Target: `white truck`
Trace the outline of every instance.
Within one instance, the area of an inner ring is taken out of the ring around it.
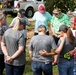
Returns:
[[[24,9],[26,12],[25,13],[27,14],[24,14],[28,17],[32,17],[35,11],[37,11],[39,3],[40,4],[44,4],[45,3],[44,0],[30,0],[24,1],[26,0],[20,1],[22,0],[18,1],[20,0],[15,0],[14,3],[14,8],[15,6],[14,12],[16,12],[20,9]]]

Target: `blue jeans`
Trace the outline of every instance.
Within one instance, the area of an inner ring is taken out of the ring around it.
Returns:
[[[74,71],[74,75],[76,75],[76,63],[74,64],[74,68],[73,71]],[[75,61],[76,62],[76,61]]]
[[[74,60],[70,60],[70,61],[59,63],[58,64],[59,75],[74,75],[73,69],[74,67]]]
[[[5,66],[4,59],[4,55],[2,54],[0,54],[0,75],[3,75],[3,73]]]
[[[34,75],[42,75],[42,71],[44,74],[45,75],[52,75],[52,63],[44,64],[46,63],[42,62],[32,61],[32,70]]]
[[[6,75],[23,75],[24,70],[25,66],[26,65],[20,66],[15,66],[7,64],[5,64],[6,70]]]

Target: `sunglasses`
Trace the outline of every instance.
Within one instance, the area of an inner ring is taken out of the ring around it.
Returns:
[[[55,15],[59,15],[59,13],[52,13]]]

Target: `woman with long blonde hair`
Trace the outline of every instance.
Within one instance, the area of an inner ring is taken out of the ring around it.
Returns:
[[[5,57],[5,63],[6,71],[6,75],[23,75],[24,70],[25,66],[25,44],[24,39],[25,41],[23,34],[22,35],[21,30],[23,30],[25,26],[26,21],[24,19],[24,21],[21,19],[16,19],[16,20],[15,24],[13,28],[9,28],[4,34],[2,39],[1,46],[3,52]]]

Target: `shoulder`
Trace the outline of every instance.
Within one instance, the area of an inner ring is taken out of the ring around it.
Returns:
[[[12,19],[15,20],[19,17],[15,17],[15,18]]]
[[[40,13],[38,12],[37,10],[34,14],[35,15]]]
[[[51,15],[50,13],[46,11],[45,13]]]
[[[49,35],[45,35],[45,38],[48,38],[49,40],[53,40],[53,37]]]
[[[62,16],[65,17],[69,18],[67,14],[62,13]]]

